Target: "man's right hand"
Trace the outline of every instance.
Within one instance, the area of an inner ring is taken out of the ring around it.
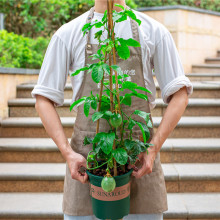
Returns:
[[[67,161],[70,172],[72,179],[78,180],[79,181],[84,184],[84,183],[88,183],[88,176],[86,172],[80,172],[80,168],[82,171],[82,167],[84,167],[84,171],[87,166],[86,159],[80,154],[73,151],[68,155],[68,157]]]

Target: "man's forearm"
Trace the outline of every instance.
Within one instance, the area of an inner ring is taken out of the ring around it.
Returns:
[[[174,129],[178,123],[178,122],[183,114],[188,103],[188,97],[186,87],[183,87],[174,94],[168,105],[164,114],[161,122],[151,141],[151,143],[156,145],[152,147],[152,151],[153,149],[157,152],[155,153],[159,152],[163,144],[170,134]]]
[[[59,149],[65,160],[67,160],[68,156],[74,151],[71,148],[67,138],[64,132],[64,130],[61,123],[60,118],[56,111],[52,102],[48,99],[42,96],[37,95],[36,99],[36,103],[35,107],[40,117],[45,129],[48,134],[53,140]]]
[[[74,179],[79,181],[84,184],[89,182],[88,181],[88,175],[84,172],[83,174],[81,171],[81,167],[87,167],[86,160],[83,156],[73,151],[65,134],[64,131],[60,118],[56,111],[54,107],[53,102],[43,96],[37,95],[36,99],[36,103],[35,107],[41,119],[45,129],[50,137],[51,137],[59,149],[65,160],[67,161],[71,177]]]

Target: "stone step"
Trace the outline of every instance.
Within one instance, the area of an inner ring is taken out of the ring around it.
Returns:
[[[66,167],[66,163],[0,163],[0,186],[1,192],[63,192],[63,185]],[[166,183],[167,192],[220,192],[220,163],[190,163],[186,164],[176,163],[168,163],[166,164],[162,164],[162,168],[163,170]]]
[[[220,135],[220,117],[206,117],[200,116],[202,117],[182,117],[179,121],[176,127],[173,131],[168,138],[218,138]],[[48,137],[48,136],[44,128],[40,118],[36,117],[12,117],[10,118],[2,119],[1,123],[0,132],[0,137]],[[70,138],[73,132],[73,128],[75,120],[75,117],[61,117],[61,122],[63,126],[66,136]],[[162,117],[153,117],[154,129],[155,133],[162,119]]]
[[[193,93],[191,96],[191,98],[220,98],[220,78],[219,80],[215,82],[211,81],[197,82],[192,82],[193,86]],[[17,86],[17,98],[32,98],[31,96],[31,92],[33,89],[35,84],[22,84]],[[64,98],[67,99],[71,99],[72,97],[73,92],[72,91],[72,87],[70,83],[67,83],[65,87]],[[156,80],[155,85],[157,90],[156,97],[157,98],[161,98],[161,92],[157,81]]]
[[[160,159],[162,163],[220,163],[220,138],[168,138],[164,143],[160,151]],[[55,144],[52,139],[48,138],[0,138],[0,162],[20,162],[37,163],[41,162],[46,163],[58,163],[65,162],[58,148]]]
[[[0,209],[0,219],[8,219],[13,220],[17,219],[54,220],[63,219],[62,203],[63,195],[62,193],[0,193],[0,200],[1,204]],[[186,220],[191,219],[216,220],[220,220],[220,193],[167,193],[168,210],[163,213],[163,218],[171,220],[172,219]]]
[[[200,99],[193,98],[189,98],[189,102],[187,107],[183,115],[184,116],[220,116],[220,99],[207,99],[198,98]],[[36,100],[35,99],[27,98],[19,98],[15,99],[12,99],[8,101],[9,111],[9,117],[39,117],[39,116],[35,108],[35,104]],[[71,99],[65,99],[64,102],[63,106],[55,108],[58,113],[60,117],[72,117],[76,116],[75,110],[70,112],[69,108],[70,108]],[[156,99],[156,106],[152,111],[152,115],[155,116],[163,116],[166,109],[168,105],[164,103],[162,99]]]
[[[220,73],[220,64],[199,64],[195,65],[192,65],[192,72],[195,73]]]
[[[209,73],[186,73],[185,75],[189,78],[191,82],[196,81],[220,81],[220,74],[216,73],[211,73],[213,74]]]
[[[205,63],[210,64],[220,64],[220,57],[214,57],[216,58],[209,57],[205,59]]]

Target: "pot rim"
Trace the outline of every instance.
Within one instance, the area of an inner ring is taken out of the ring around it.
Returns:
[[[133,168],[132,168],[129,170],[130,171],[122,175],[116,176],[112,176],[117,180],[119,180],[129,175],[133,172]],[[86,173],[90,176],[97,178],[95,179],[100,179],[100,180],[104,178],[105,177],[101,176],[95,175],[89,172],[90,171],[86,169]]]

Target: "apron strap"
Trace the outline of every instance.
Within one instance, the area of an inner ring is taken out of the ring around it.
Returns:
[[[139,37],[138,26],[137,22],[136,22],[132,19],[130,19],[131,28],[132,32],[133,39],[139,42]],[[91,29],[87,34],[87,43],[86,47],[88,54],[92,54],[91,44],[90,39],[90,35]],[[91,21],[94,15],[94,10],[95,10],[94,6],[91,8],[90,9],[89,14],[87,18],[86,23],[92,22]],[[128,9],[130,9],[130,7],[128,6],[125,7]]]

